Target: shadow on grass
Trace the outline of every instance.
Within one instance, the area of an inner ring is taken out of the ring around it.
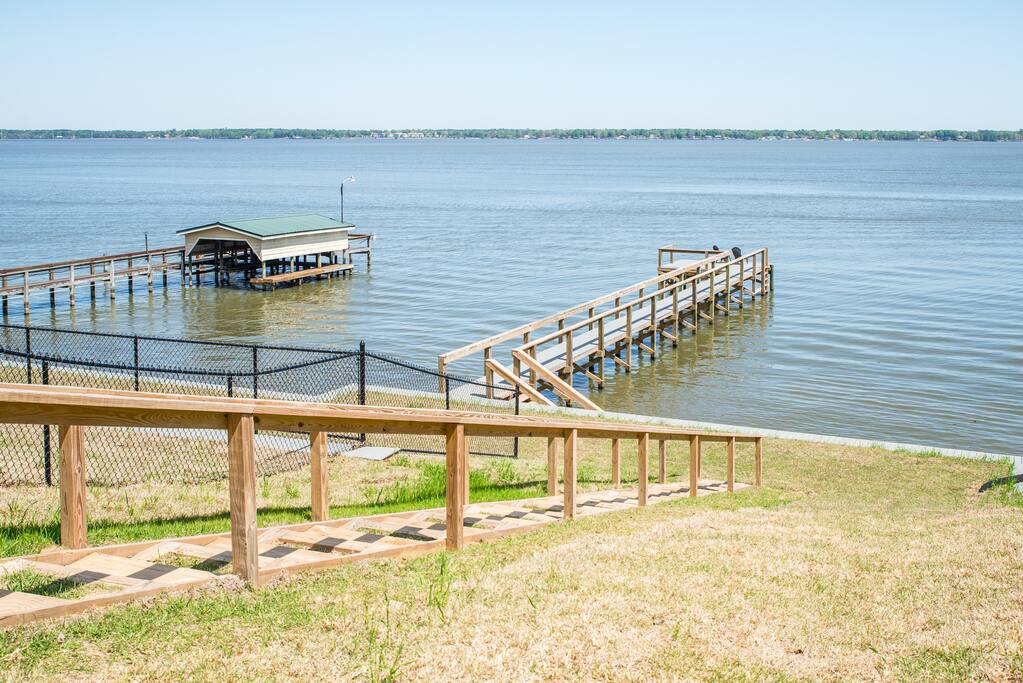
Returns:
[[[224,532],[230,530],[230,513],[225,512],[121,522],[101,520],[88,522],[88,540],[90,545],[119,543]],[[10,526],[0,526],[0,557],[35,553],[60,542],[59,520],[44,523],[33,523]],[[343,518],[444,507],[445,499],[442,490],[440,495],[412,495],[405,490],[400,497],[385,497],[371,503],[330,506],[330,518]],[[545,482],[517,482],[500,485],[480,485],[471,491],[471,502],[486,502],[534,497],[545,494]],[[257,509],[259,527],[311,521],[311,510],[305,506],[270,506]]]

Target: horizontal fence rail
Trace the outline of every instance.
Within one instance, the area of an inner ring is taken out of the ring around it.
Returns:
[[[738,442],[755,444],[755,486],[762,481],[762,437],[684,429],[665,426],[560,419],[544,416],[503,415],[468,411],[451,411],[233,398],[217,398],[62,387],[33,387],[0,383],[0,423],[58,426],[62,470],[60,498],[61,544],[70,549],[86,547],[86,487],[90,430],[105,428],[141,428],[153,430],[180,428],[224,431],[228,442],[220,456],[228,462],[230,505],[232,562],[235,573],[255,585],[261,581],[257,555],[255,431],[264,429],[308,435],[312,480],[313,521],[326,519],[327,469],[323,434],[334,432],[361,432],[369,434],[437,435],[444,438],[446,459],[445,536],[448,549],[464,547],[464,510],[469,494],[469,439],[496,437],[538,437],[548,439],[548,454],[555,439],[561,441],[564,455],[563,520],[575,518],[577,444],[579,438],[611,440],[612,463],[616,463],[621,439],[636,439],[639,466],[638,505],[647,505],[649,441],[661,442],[661,481],[664,477],[664,442],[683,441],[690,443],[689,496],[697,496],[701,442],[724,442],[727,446],[726,479],[728,492],[733,489],[735,477],[735,447]]]

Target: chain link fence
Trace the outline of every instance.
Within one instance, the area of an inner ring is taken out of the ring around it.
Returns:
[[[364,343],[354,350],[255,345],[123,335],[4,324],[0,325],[0,382],[68,386],[220,397],[242,397],[401,407],[519,413],[519,391],[435,371],[387,355],[368,352]],[[148,480],[191,482],[227,477],[225,430],[90,427],[87,432],[88,481],[93,484],[119,485]],[[59,482],[57,428],[46,426],[0,424],[0,486],[27,484],[53,485]],[[261,476],[297,469],[309,464],[309,439],[303,434],[259,431],[256,437],[256,468]],[[376,435],[331,433],[327,444],[332,457],[372,445],[420,453],[444,453],[443,437],[413,435]],[[471,440],[472,454],[517,458],[518,440],[513,438],[483,437]]]

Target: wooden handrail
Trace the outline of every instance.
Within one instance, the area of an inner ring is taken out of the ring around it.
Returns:
[[[202,397],[70,387],[0,384],[0,423],[58,425],[61,449],[61,541],[68,548],[83,548],[86,544],[86,428],[96,426],[119,427],[220,429],[226,431],[233,569],[252,585],[260,582],[256,517],[255,429],[309,433],[313,519],[322,520],[328,512],[326,434],[333,432],[443,435],[446,442],[446,544],[451,550],[463,547],[464,507],[468,501],[468,438],[478,436],[544,437],[563,440],[565,456],[564,521],[575,517],[575,455],[577,438],[607,438],[615,445],[623,438],[637,438],[642,454],[651,436],[660,441],[689,441],[691,450],[705,440],[728,443],[727,490],[733,489],[735,442],[755,442],[755,484],[761,485],[762,437],[677,428],[653,424],[634,424],[533,415],[508,415],[473,412],[331,404],[237,398]],[[696,496],[697,473],[690,473],[689,496]],[[639,504],[645,504],[646,484],[641,478]],[[691,454],[691,464],[699,460]]]
[[[616,315],[625,311],[642,305],[657,297],[668,294],[689,284],[694,284],[711,273],[719,272],[747,259],[754,260],[758,254],[767,253],[767,248],[765,247],[753,251],[738,258],[713,266],[708,269],[632,300],[614,308],[603,311],[593,316],[516,347],[515,351],[526,351],[556,339],[560,339],[566,335],[583,327],[590,327],[598,321]]]
[[[702,260],[689,263],[669,273],[665,273],[602,296],[501,333],[464,346],[439,356],[439,367],[443,368],[450,363],[488,348],[554,323],[585,310],[614,300],[650,286],[679,276],[679,271],[707,265],[726,257],[730,258],[730,254],[719,253]]]
[[[156,248],[146,251],[126,252],[122,253],[77,259],[18,267],[0,269],[0,275],[22,274],[26,272],[33,273],[66,268],[72,266],[107,263],[112,260],[117,261],[132,258],[143,258],[147,256],[157,256],[185,251],[183,246]]]

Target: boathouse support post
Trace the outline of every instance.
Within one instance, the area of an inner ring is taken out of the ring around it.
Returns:
[[[447,426],[446,435],[446,544],[447,550],[458,550],[464,548],[464,524],[465,486],[464,481],[467,477],[466,468],[466,442],[464,425],[456,424]]]

